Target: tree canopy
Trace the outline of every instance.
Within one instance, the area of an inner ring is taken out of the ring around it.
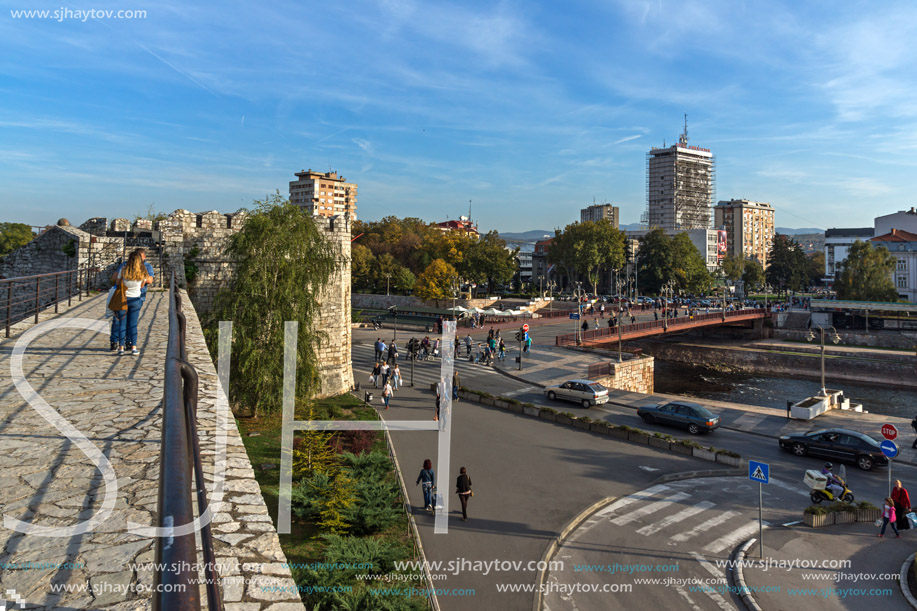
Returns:
[[[257,414],[279,409],[282,395],[284,334],[284,321],[299,321],[296,397],[308,398],[318,390],[319,380],[316,349],[324,335],[315,325],[318,309],[317,296],[335,271],[340,254],[319,230],[311,216],[300,207],[290,203],[278,193],[256,203],[254,209],[242,228],[231,236],[227,252],[233,265],[233,275],[227,286],[217,294],[213,308],[205,320],[205,333],[211,346],[216,346],[217,321],[233,321],[230,397],[234,404],[253,409]]]
[[[898,301],[898,294],[892,278],[896,267],[896,259],[884,246],[874,247],[872,243],[857,240],[848,250],[841,272],[835,279],[834,285],[838,299],[863,301],[894,302]]]
[[[451,288],[452,281],[458,278],[457,272],[453,266],[440,259],[435,259],[418,277],[414,285],[414,295],[422,299],[429,300],[452,298]]]
[[[641,240],[639,251],[640,273],[640,282],[645,291],[654,294],[660,294],[663,285],[673,279],[674,257],[671,240],[662,228],[656,228],[645,235]]]
[[[24,245],[33,239],[34,235],[29,225],[18,223],[5,222],[0,224],[0,256],[3,256]]]
[[[782,234],[776,234],[768,254],[768,267],[766,273],[767,282],[777,289],[784,291],[798,291],[803,289],[808,285],[809,273],[809,265],[805,254],[801,246],[794,239]]]

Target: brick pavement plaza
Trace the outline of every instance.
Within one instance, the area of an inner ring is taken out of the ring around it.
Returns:
[[[129,533],[127,523],[154,526],[157,505],[164,363],[168,329],[168,293],[150,291],[140,317],[138,338],[140,357],[110,353],[108,332],[71,328],[54,329],[35,337],[23,357],[24,378],[51,407],[77,429],[109,459],[117,481],[114,507],[107,519],[90,532],[63,537],[44,537],[0,528],[0,563],[50,563],[56,568],[4,568],[0,573],[2,591],[13,589],[28,602],[26,609],[151,609],[150,590],[154,577],[151,568],[132,566],[154,561],[154,540]],[[185,297],[182,304],[188,321],[187,342],[188,358],[200,375],[198,423],[209,498],[216,511],[212,525],[221,577],[226,611],[299,611],[303,610],[272,523],[234,421],[227,407],[226,479],[220,507],[212,488],[217,418],[217,377],[190,300]],[[71,526],[99,514],[103,508],[107,487],[101,473],[80,449],[32,408],[14,387],[10,367],[12,351],[19,336],[33,326],[31,318],[15,326],[11,338],[0,341],[0,501],[0,514],[42,526]],[[105,295],[95,294],[55,313],[42,313],[41,321],[68,318],[103,319]],[[73,592],[53,593],[53,588],[62,583],[75,587]]]

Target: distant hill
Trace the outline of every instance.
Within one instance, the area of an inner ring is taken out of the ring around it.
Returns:
[[[505,240],[527,242],[535,242],[543,239],[546,235],[550,237],[554,236],[554,230],[530,230],[532,231],[520,232],[500,232],[499,236]]]

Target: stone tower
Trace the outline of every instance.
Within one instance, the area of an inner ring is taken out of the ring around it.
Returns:
[[[326,337],[318,346],[317,355],[319,363],[318,371],[321,378],[321,387],[316,394],[316,399],[339,395],[350,391],[354,385],[351,363],[351,238],[350,219],[344,215],[332,217],[312,217],[321,232],[339,250],[337,270],[328,283],[318,296],[321,310],[315,322],[317,329],[325,333]]]

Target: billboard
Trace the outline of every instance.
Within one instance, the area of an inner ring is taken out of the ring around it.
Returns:
[[[717,260],[720,261],[726,256],[727,252],[727,230],[717,230]]]

